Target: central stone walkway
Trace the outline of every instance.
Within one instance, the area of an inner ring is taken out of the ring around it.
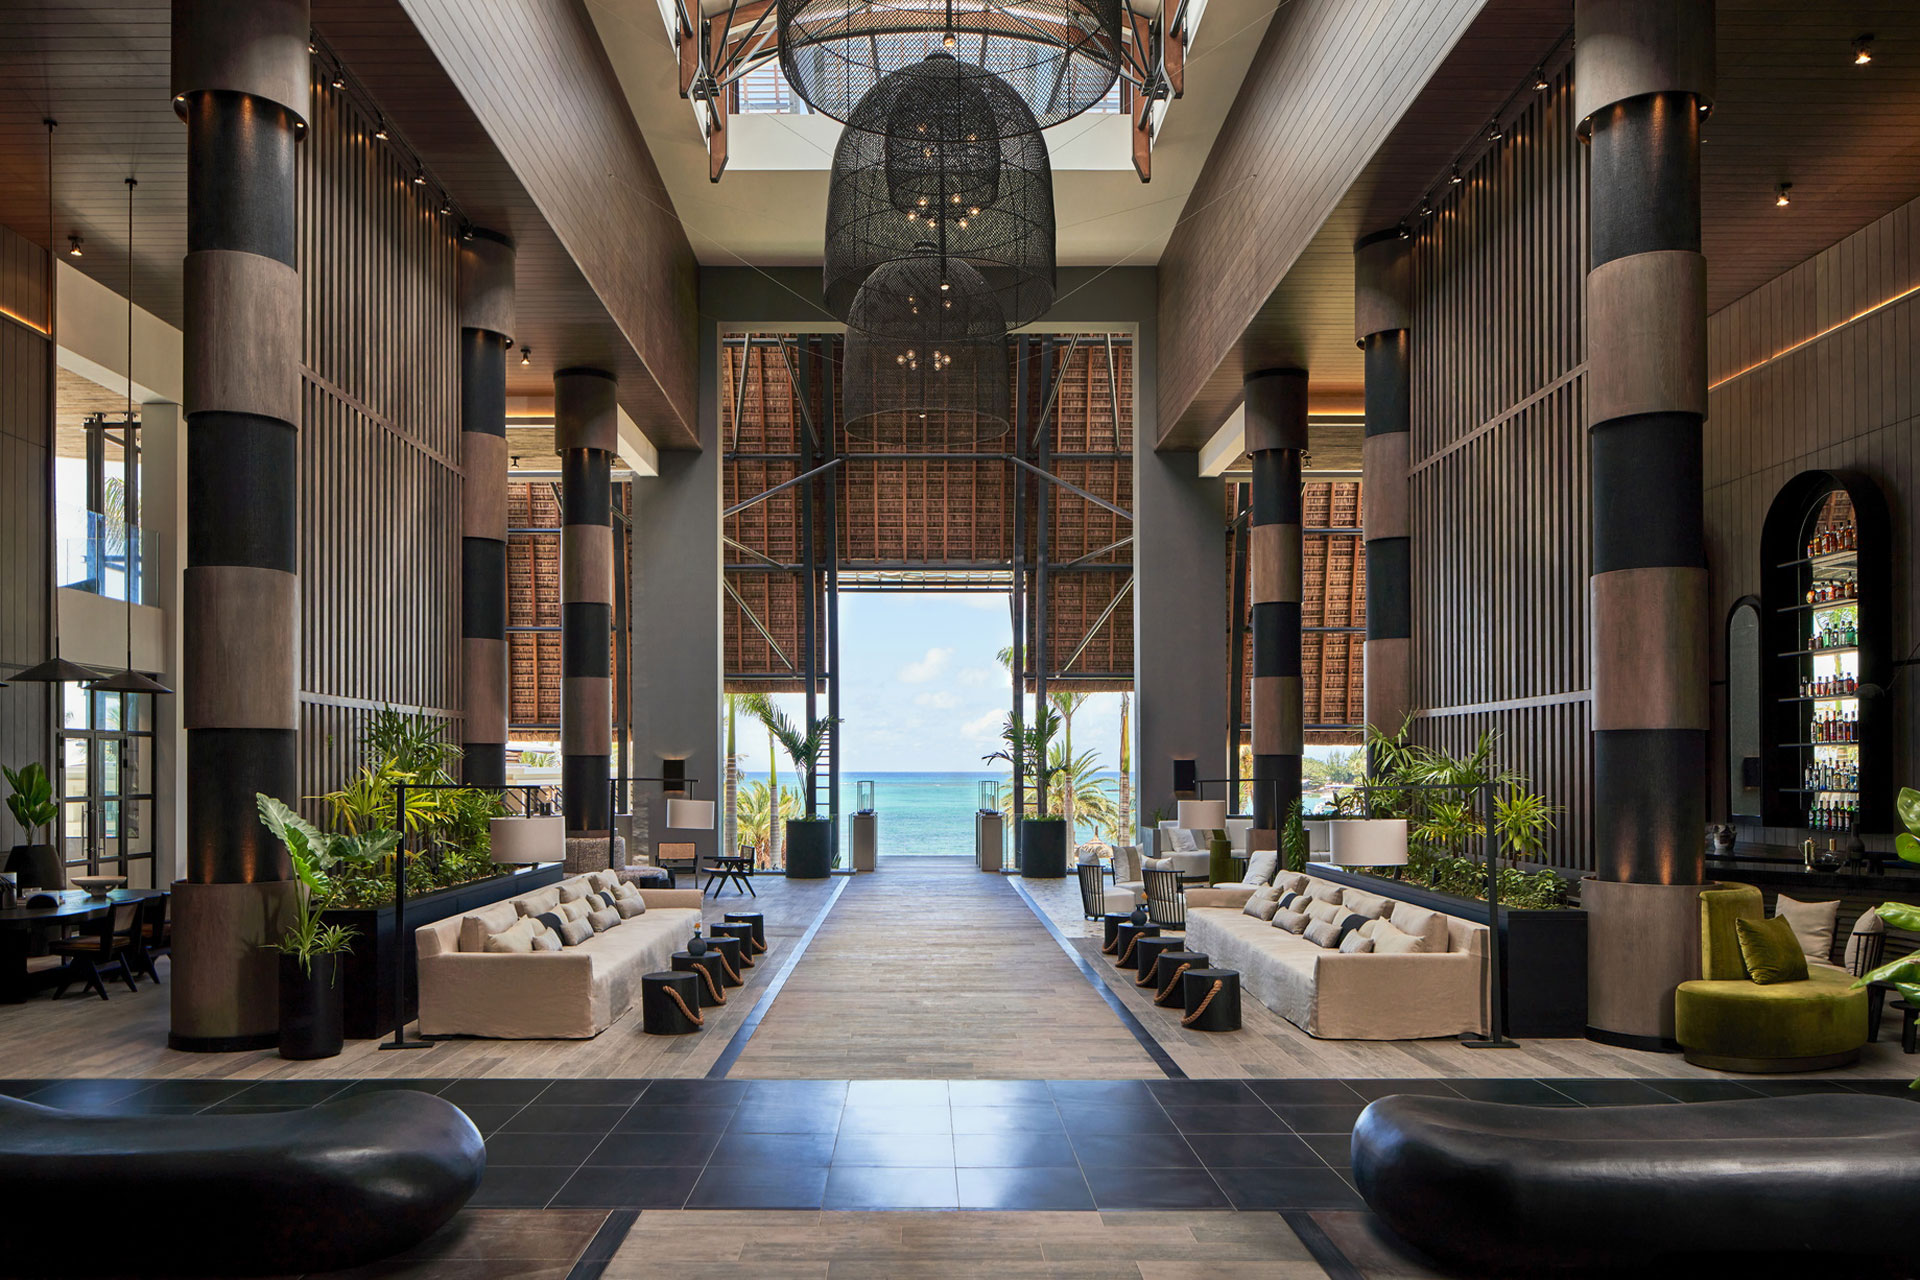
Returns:
[[[851,881],[730,1071],[729,1078],[996,1079],[1155,1079],[1163,1074],[1002,876],[979,873],[968,859],[899,858],[883,861],[883,871]]]

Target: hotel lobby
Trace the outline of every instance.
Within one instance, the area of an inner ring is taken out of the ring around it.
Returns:
[[[0,1200],[9,1206],[0,1275],[560,1277],[1449,1277],[1722,1273],[1920,1277],[1909,1221],[1920,1177],[1920,749],[1914,310],[1920,290],[1920,12],[1751,0],[684,0],[179,0],[0,6],[0,602]],[[870,654],[881,616],[923,659],[882,685]],[[1006,645],[969,666],[958,610]]]

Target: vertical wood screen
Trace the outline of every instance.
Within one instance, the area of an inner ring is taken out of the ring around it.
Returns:
[[[1562,811],[1546,857],[1561,867],[1591,869],[1588,612],[1590,502],[1585,410],[1586,155],[1575,134],[1570,71],[1562,70],[1507,128],[1507,141],[1484,156],[1438,198],[1436,214],[1415,240],[1410,494],[1416,741],[1464,752],[1484,730],[1498,734],[1497,759],[1525,774]]]
[[[360,765],[359,735],[370,712],[385,704],[447,720],[447,738],[459,742],[461,503],[456,231],[390,149],[371,138],[374,125],[345,96],[314,80],[310,132],[298,152],[299,257],[305,321],[299,493],[301,789],[308,796],[336,787]]]
[[[47,474],[49,439],[48,341],[43,332],[49,322],[46,288],[47,257],[44,250],[9,230],[0,227],[0,391],[0,677],[47,659],[47,589],[54,556],[48,545]],[[0,761],[15,769],[36,759],[49,762],[48,685],[16,684],[0,691]],[[9,847],[27,838],[0,807],[0,847]]]

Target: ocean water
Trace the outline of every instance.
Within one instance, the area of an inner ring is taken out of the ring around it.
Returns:
[[[979,782],[1005,783],[1008,774],[988,772],[844,773],[841,780],[843,836],[846,818],[856,810],[856,783],[864,779],[875,783],[874,808],[878,816],[879,855],[884,856],[973,856],[973,816],[979,804]],[[1078,840],[1103,839],[1092,827],[1081,822]],[[797,789],[794,772],[783,769],[779,775],[782,787]],[[1111,794],[1117,794],[1117,774],[1109,772],[1096,775],[1105,781]],[[766,773],[742,773],[742,781],[766,781]]]

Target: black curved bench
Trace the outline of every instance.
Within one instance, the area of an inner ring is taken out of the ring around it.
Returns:
[[[482,1137],[464,1112],[440,1097],[412,1091],[373,1093],[297,1111],[250,1115],[116,1116],[77,1114],[0,1096],[0,1220],[10,1224],[0,1251],[0,1268],[11,1274],[231,1275],[302,1274],[362,1265],[411,1248],[443,1226],[477,1189],[486,1162]]]
[[[1847,1256],[1902,1276],[1915,1264],[1912,1226],[1920,1195],[1920,1104],[1893,1097],[1821,1094],[1710,1103],[1562,1109],[1400,1095],[1376,1100],[1361,1115],[1352,1134],[1352,1167],[1358,1191],[1393,1233],[1436,1260],[1477,1276],[1642,1267],[1656,1259],[1736,1255],[1794,1264],[1805,1275],[1808,1259]]]

